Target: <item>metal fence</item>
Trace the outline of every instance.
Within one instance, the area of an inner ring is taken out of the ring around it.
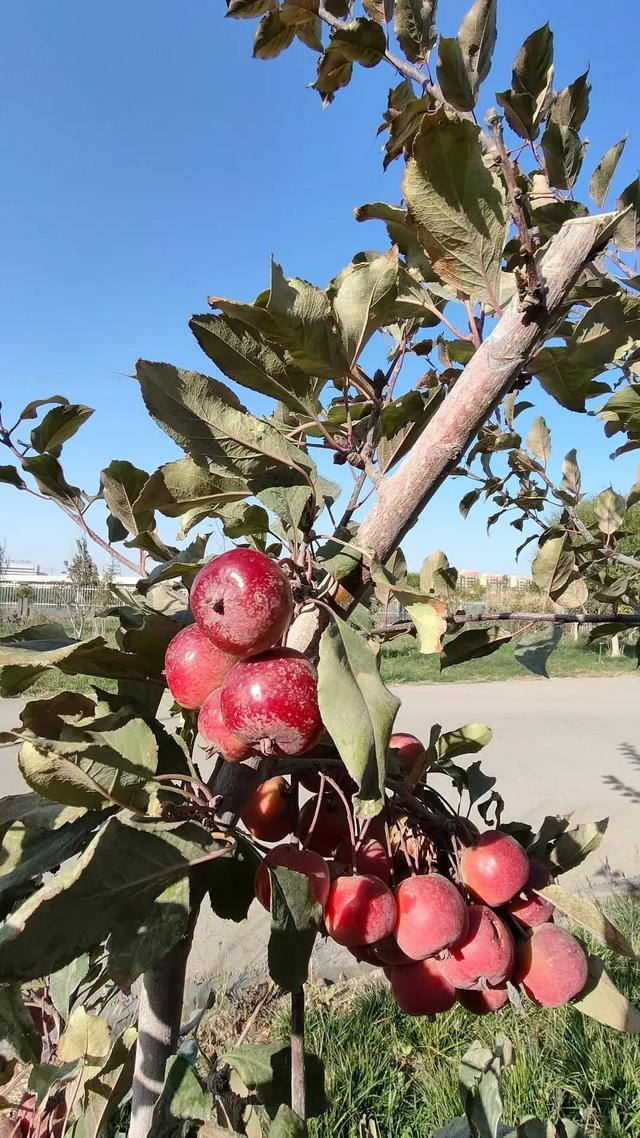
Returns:
[[[88,610],[98,608],[105,600],[104,589],[100,586],[76,586],[68,582],[16,582],[0,581],[0,611],[12,611],[27,612],[34,609],[41,609],[65,611],[70,608]]]

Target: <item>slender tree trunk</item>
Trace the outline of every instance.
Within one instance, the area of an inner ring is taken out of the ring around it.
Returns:
[[[611,658],[617,658],[621,657],[622,653],[622,649],[620,639],[620,635],[619,633],[612,636],[611,641]]]
[[[583,269],[606,244],[617,222],[618,214],[608,213],[567,222],[551,243],[540,265],[547,292],[545,313],[534,319],[519,309],[516,297],[474,356],[396,473],[382,478],[375,503],[359,529],[357,543],[384,561],[419,517],[421,511],[469,447],[478,430],[512,387],[534,352],[540,347],[562,316],[567,295]],[[144,979],[144,995],[140,1009],[133,1119],[128,1138],[146,1138],[152,1114],[154,1098],[163,1079],[165,1064],[175,1045],[179,1028],[186,959],[179,959],[175,949]],[[320,634],[327,620],[326,612],[316,608],[295,620],[287,643],[312,655],[316,654]],[[337,590],[334,602],[338,609],[348,614],[369,586],[366,570],[362,565]],[[247,778],[236,765],[223,774],[225,809],[233,813],[239,798],[233,779]],[[248,781],[256,781],[255,771]]]

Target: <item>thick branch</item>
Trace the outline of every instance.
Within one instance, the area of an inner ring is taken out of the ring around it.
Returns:
[[[632,628],[640,625],[640,614],[565,613],[517,612],[509,611],[505,612],[495,611],[478,614],[455,613],[447,616],[447,624],[454,627],[458,625],[505,622],[548,623],[564,625],[595,625],[613,623],[625,624]],[[372,634],[385,637],[397,635],[404,632],[411,632],[415,627],[413,621],[407,620],[388,625],[375,626],[372,630]]]
[[[528,314],[519,310],[517,299],[511,301],[503,316],[470,361],[444,401],[429,422],[406,459],[395,473],[384,478],[378,489],[377,500],[358,531],[358,546],[369,549],[383,562],[413,525],[426,505],[466,451],[482,425],[508,392],[534,352],[541,346],[557,319],[568,293],[587,263],[602,249],[616,224],[618,214],[610,213],[567,222],[553,240],[540,266],[547,294],[547,307],[544,313]],[[342,588],[339,599],[340,607],[350,609],[363,590],[363,572],[361,568],[347,583],[350,600]]]

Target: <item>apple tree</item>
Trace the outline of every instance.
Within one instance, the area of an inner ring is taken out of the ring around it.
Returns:
[[[640,182],[618,187],[615,171],[625,142],[616,140],[582,180],[590,86],[586,73],[560,89],[554,84],[553,35],[547,24],[530,32],[481,126],[475,114],[496,41],[496,1],[476,0],[453,38],[438,36],[435,1],[351,0],[227,0],[227,16],[255,22],[254,57],[269,60],[299,41],[316,57],[315,91],[339,115],[340,92],[359,68],[387,67],[392,84],[382,116],[383,164],[402,170],[401,201],[357,203],[356,218],[373,234],[324,288],[273,264],[254,303],[215,295],[189,325],[203,352],[203,373],[160,362],[138,360],[135,375],[146,411],[184,453],[151,473],[119,457],[101,472],[98,498],[67,481],[63,449],[93,412],[56,394],[0,421],[1,482],[48,500],[140,580],[134,591],[110,586],[118,642],[69,636],[60,623],[41,623],[0,639],[0,692],[22,696],[42,676],[68,677],[53,696],[29,699],[4,743],[20,742],[18,766],[31,791],[0,802],[0,1017],[30,1082],[5,1101],[24,1132],[92,1138],[105,1131],[132,1084],[130,1136],[187,1132],[301,1135],[323,1101],[321,1062],[304,1050],[304,984],[313,943],[320,932],[382,969],[407,1014],[439,1014],[457,1001],[476,1013],[528,998],[548,1008],[567,1002],[619,1030],[639,1031],[640,1018],[577,939],[549,918],[559,912],[622,954],[633,950],[594,903],[573,897],[558,881],[602,841],[607,820],[577,825],[562,817],[540,819],[539,829],[506,817],[498,789],[472,757],[491,740],[490,728],[474,723],[451,730],[427,722],[419,741],[392,734],[398,701],[378,675],[379,644],[400,630],[377,614],[394,598],[407,610],[422,653],[439,655],[442,668],[492,652],[514,638],[524,665],[543,675],[563,621],[603,623],[608,634],[640,624],[640,547],[628,544],[627,515],[640,496],[604,489],[585,522],[578,448],[558,457],[537,403],[541,389],[571,413],[597,411],[619,454],[640,447],[640,292],[631,262],[640,224]],[[184,1048],[177,1052],[186,966],[197,916],[203,904],[225,919],[244,921],[255,894],[272,916],[267,961],[274,982],[291,994],[291,1041],[231,1052],[205,1083]],[[534,554],[532,573],[546,603],[544,612],[479,621],[448,608],[455,572],[443,551],[427,551],[418,586],[409,584],[400,545],[445,479],[461,479],[461,512],[489,499]],[[107,1002],[140,979],[139,1027],[114,1038],[103,1015]],[[206,555],[211,521],[232,546],[215,559]],[[242,388],[268,398],[271,410],[256,416],[242,403]],[[160,536],[158,518],[177,520],[175,544]],[[433,773],[449,778],[455,806],[431,783]],[[107,507],[106,532],[90,520],[96,499]],[[90,695],[77,691],[76,676],[90,677]]]

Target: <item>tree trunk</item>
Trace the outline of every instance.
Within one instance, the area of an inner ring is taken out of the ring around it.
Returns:
[[[540,347],[561,317],[566,296],[584,268],[605,245],[617,223],[618,214],[608,213],[567,222],[553,239],[540,265],[547,292],[545,312],[534,319],[519,307],[515,297],[496,326],[478,350],[397,471],[381,480],[376,502],[358,530],[357,544],[384,561],[419,517],[421,511],[465,453],[482,424],[510,390],[534,352]],[[128,1138],[145,1138],[153,1111],[153,1102],[163,1079],[166,1060],[173,1050],[179,1027],[186,958],[178,962],[174,951],[144,978],[144,997],[140,1009],[134,1102],[135,1112]],[[301,651],[317,656],[317,644],[328,615],[317,607],[296,619],[287,642]],[[361,566],[337,588],[333,604],[344,613],[350,612],[369,585],[366,568]],[[248,778],[235,764],[221,775],[224,785],[220,792],[214,781],[211,788],[224,794],[224,809],[232,812],[238,805],[237,780]],[[255,783],[257,775],[252,773],[247,784]]]
[[[621,657],[622,653],[622,648],[620,640],[620,634],[618,633],[613,635],[611,639],[611,658],[617,658]]]

